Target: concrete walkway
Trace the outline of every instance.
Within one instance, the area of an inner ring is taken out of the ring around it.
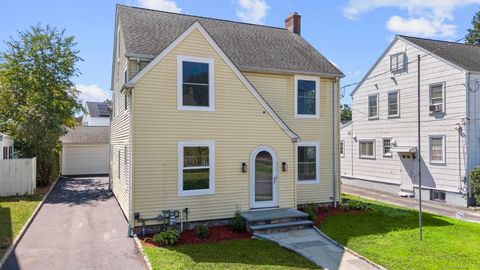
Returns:
[[[401,197],[395,194],[388,193],[369,189],[365,189],[353,186],[342,184],[341,192],[344,193],[388,203],[413,209],[418,209],[418,198],[409,198]],[[441,202],[429,201],[422,200],[422,207],[423,211],[439,215],[456,218],[458,212],[463,213],[463,220],[474,222],[480,222],[480,211],[476,211],[468,208],[449,205]]]
[[[97,178],[78,178],[66,180],[59,180],[46,200],[42,208],[10,257],[2,269],[9,270],[22,269],[26,270],[45,269],[53,270],[84,269],[147,269],[139,251],[136,246],[133,239],[127,237],[127,223],[115,199],[108,191],[108,177],[99,177]]]
[[[326,269],[355,270],[373,270],[384,269],[349,251],[337,244],[321,233],[312,228],[303,230],[266,234],[254,234],[259,238],[272,241],[277,243],[281,246],[297,253],[301,255],[320,266]]]

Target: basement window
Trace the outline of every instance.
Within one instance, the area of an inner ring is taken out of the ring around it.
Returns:
[[[431,200],[445,202],[446,198],[446,193],[443,191],[435,190],[431,190]]]

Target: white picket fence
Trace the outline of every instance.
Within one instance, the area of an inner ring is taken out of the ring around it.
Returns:
[[[16,159],[0,160],[0,196],[27,195],[34,194],[36,186],[36,159],[35,157],[31,159]]]

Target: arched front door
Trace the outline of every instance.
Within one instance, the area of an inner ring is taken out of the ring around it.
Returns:
[[[254,150],[251,155],[250,162],[250,190],[251,208],[261,208],[278,207],[278,188],[277,163],[277,158],[275,152],[270,147],[262,146]]]

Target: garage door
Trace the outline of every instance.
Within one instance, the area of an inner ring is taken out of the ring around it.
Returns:
[[[65,145],[64,143],[62,153],[62,175],[84,175],[107,174],[109,173],[109,150],[108,145]]]

